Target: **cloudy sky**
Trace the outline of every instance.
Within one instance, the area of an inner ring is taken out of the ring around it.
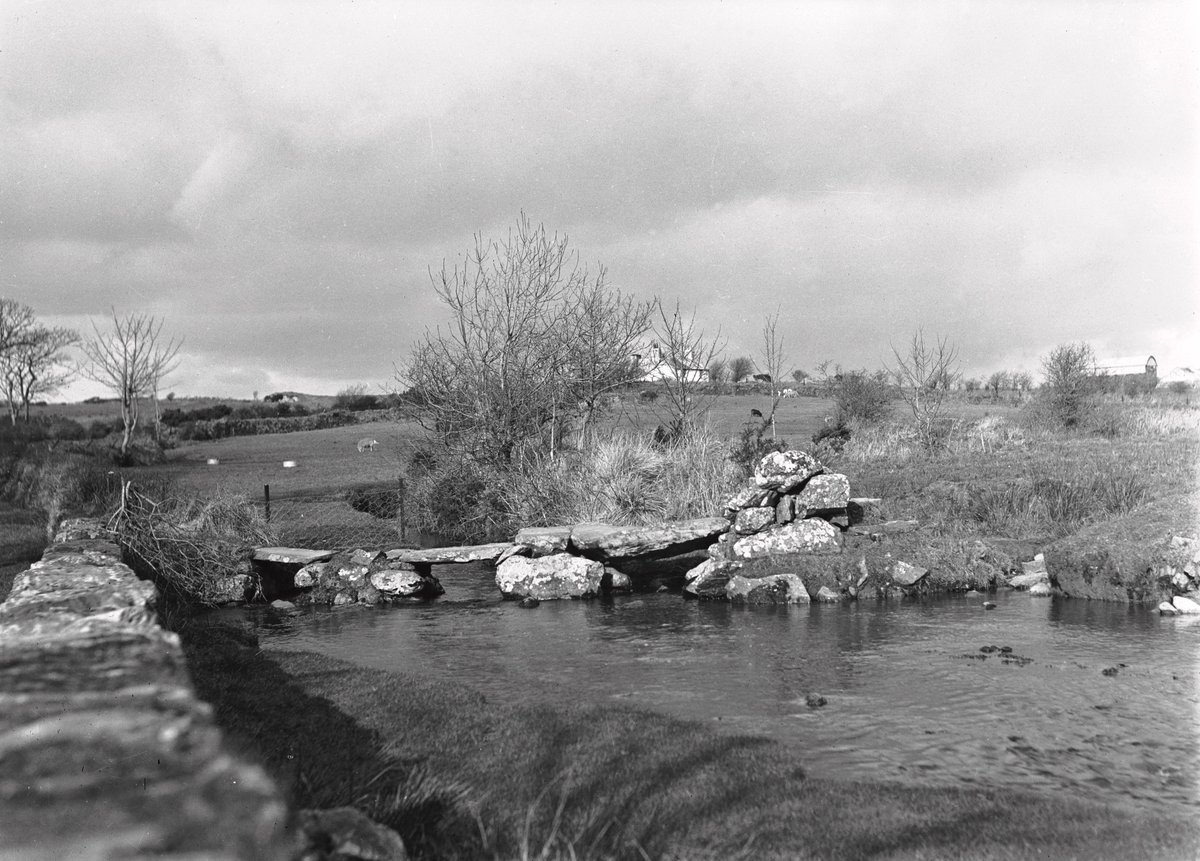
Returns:
[[[368,3],[360,2],[100,3],[0,1],[0,294],[28,303],[47,321],[84,329],[110,312],[152,311],[186,344],[172,387],[181,394],[241,396],[287,389],[331,394],[349,383],[386,387],[424,329],[446,320],[430,288],[429,270],[468,251],[474,233],[500,237],[522,212],[569,238],[585,262],[602,264],[622,291],[681,303],[728,340],[728,355],[757,353],[764,316],[778,308],[791,366],[811,370],[824,358],[852,367],[879,368],[918,326],[957,343],[967,373],[1036,366],[1054,344],[1087,339],[1101,355],[1156,354],[1162,366],[1200,363],[1199,19],[1188,2],[646,2]]]

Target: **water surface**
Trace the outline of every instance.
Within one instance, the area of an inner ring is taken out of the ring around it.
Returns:
[[[836,778],[1028,788],[1184,815],[1200,814],[1200,626],[1185,618],[1162,618],[1148,608],[1078,600],[1062,601],[1004,592],[988,597],[999,607],[985,612],[981,595],[789,608],[752,608],[684,600],[676,593],[619,596],[609,600],[545,602],[530,611],[501,600],[486,568],[447,566],[438,571],[447,595],[425,606],[307,610],[291,615],[258,611],[263,647],[315,651],[368,667],[448,678],[475,687],[496,701],[623,703],[698,720],[727,731],[768,736],[803,750],[809,773]],[[828,702],[814,709],[805,700],[812,693]],[[980,651],[991,646],[1011,648],[1010,653]]]

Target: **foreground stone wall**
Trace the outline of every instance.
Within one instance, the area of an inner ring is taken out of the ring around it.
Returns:
[[[9,598],[0,606],[0,857],[29,859],[100,858],[276,859],[288,857],[286,809],[273,782],[259,769],[232,756],[225,748],[208,706],[195,698],[178,637],[159,626],[153,609],[157,591],[120,561],[120,553],[92,520],[67,521],[40,561],[15,579]]]

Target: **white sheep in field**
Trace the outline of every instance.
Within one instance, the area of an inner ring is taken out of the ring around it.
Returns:
[[[365,438],[358,441],[357,445],[357,449],[359,453],[369,449],[369,450],[373,451],[378,444],[377,440],[369,438]]]

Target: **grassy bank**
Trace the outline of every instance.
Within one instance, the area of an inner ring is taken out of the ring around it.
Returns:
[[[213,704],[222,729],[262,758],[296,807],[352,804],[399,831],[417,858],[1133,858],[1194,858],[1200,843],[1191,825],[1031,794],[980,790],[936,789],[807,779],[801,752],[766,740],[719,735],[696,724],[626,708],[537,703],[506,708],[462,686],[358,668],[314,654],[261,651],[248,631],[193,623],[182,628],[189,666],[201,697]]]

